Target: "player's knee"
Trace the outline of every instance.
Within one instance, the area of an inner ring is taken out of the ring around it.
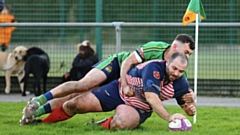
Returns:
[[[78,96],[80,94],[78,93],[74,93],[72,94],[68,96],[67,95],[67,100],[73,99],[73,98]]]
[[[66,102],[66,106],[67,108],[72,114],[83,113],[89,112],[89,105],[84,102],[85,101],[88,99],[84,98],[84,95],[82,99],[82,97],[78,97],[70,100]]]
[[[70,100],[64,103],[66,104],[64,104],[65,108],[69,111],[67,112],[72,112],[70,113],[75,114],[77,111],[77,104],[76,100]]]
[[[84,79],[78,81],[77,84],[77,89],[80,91],[87,91],[93,88],[94,87],[94,83],[90,81],[92,80],[87,78],[82,78]]]
[[[76,93],[86,91],[88,86],[85,82],[85,84],[81,82],[77,81],[70,81],[68,82],[67,82],[63,84],[62,85],[62,90],[65,91],[71,91],[71,93]]]
[[[89,90],[89,86],[90,87],[88,82],[84,82],[78,81],[76,84],[76,92],[80,92]]]
[[[127,129],[126,125],[124,125],[124,123],[120,118],[116,118],[116,117],[111,121],[110,126],[110,128],[113,129]]]
[[[110,125],[110,128],[113,129],[124,129],[124,125],[123,124],[120,120],[115,120],[117,121],[112,121]]]

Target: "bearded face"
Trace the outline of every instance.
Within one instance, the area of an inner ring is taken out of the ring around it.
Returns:
[[[180,59],[179,61],[180,58],[177,58],[175,59],[170,63],[167,62],[166,68],[166,72],[168,76],[170,81],[173,81],[179,78],[183,75],[184,72],[187,67],[187,63],[181,63]]]

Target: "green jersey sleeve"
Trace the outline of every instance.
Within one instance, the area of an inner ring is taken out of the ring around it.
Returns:
[[[152,41],[150,42],[149,42],[145,44],[138,47],[135,51],[136,52],[134,52],[137,59],[139,63],[140,63],[151,60],[155,59],[162,60],[164,59],[164,56],[163,55],[165,50],[170,47],[170,45],[164,42],[160,42]]]

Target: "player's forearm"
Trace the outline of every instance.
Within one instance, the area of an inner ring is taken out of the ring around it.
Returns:
[[[145,92],[145,96],[147,101],[150,105],[152,107],[153,111],[157,113],[158,117],[159,116],[163,119],[169,122],[171,121],[169,119],[171,115],[168,112],[164,107],[161,101],[157,95],[157,94],[150,92]]]
[[[126,79],[126,75],[127,73],[133,65],[138,63],[138,62],[135,57],[134,53],[131,54],[131,55],[124,60],[121,66],[120,76],[122,84],[127,84]]]
[[[121,71],[120,70],[121,83],[125,85],[126,83],[127,85],[126,79],[126,75],[131,66],[131,64],[124,61],[122,64]]]

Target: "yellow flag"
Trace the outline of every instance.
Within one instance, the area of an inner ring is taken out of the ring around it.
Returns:
[[[204,9],[200,0],[190,0],[190,2],[186,11],[183,17],[182,21],[184,26],[192,22],[197,20],[196,17],[197,12],[199,15],[198,21],[201,22],[201,20],[202,20],[206,19],[206,15],[205,14]]]

